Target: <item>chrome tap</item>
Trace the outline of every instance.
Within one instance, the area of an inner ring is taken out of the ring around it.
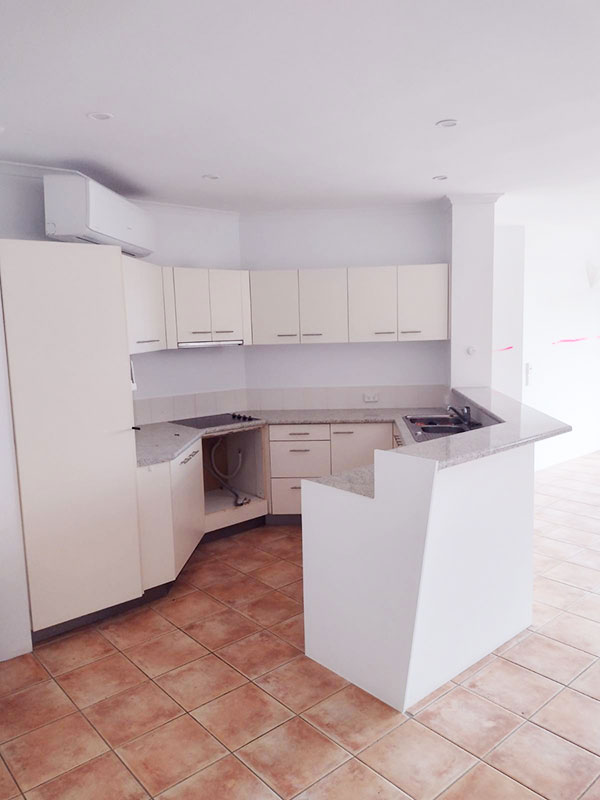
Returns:
[[[471,425],[471,406],[465,406],[460,410],[448,404],[447,409],[450,412],[454,412],[465,425]]]

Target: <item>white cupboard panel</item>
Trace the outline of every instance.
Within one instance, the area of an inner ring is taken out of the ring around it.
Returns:
[[[144,590],[161,585],[175,579],[177,575],[175,568],[173,537],[170,466],[168,462],[137,468],[137,482],[140,531],[140,548],[143,586]]]
[[[352,268],[348,270],[349,337],[350,342],[371,341],[397,341],[397,267],[366,267],[364,268]]]
[[[166,338],[162,267],[124,255],[122,259],[124,289],[130,354],[166,349]]]
[[[309,424],[305,425],[299,424],[293,424],[289,425],[269,425],[269,437],[271,441],[291,441],[314,440],[329,440],[330,436],[330,428],[329,424]]]
[[[212,330],[209,287],[209,269],[181,268],[176,267],[173,271],[174,277],[177,330],[177,342],[212,341]]]
[[[271,466],[271,474],[272,478],[283,477],[319,477],[331,474],[330,441],[291,442],[270,442]]]
[[[432,340],[448,338],[448,264],[405,265],[398,267],[398,340]]]
[[[331,424],[331,457],[332,473],[334,474],[374,463],[374,449],[389,450],[394,446],[393,437],[393,423],[370,423],[352,424]]]
[[[271,481],[271,492],[272,514],[301,514],[301,478],[273,478]]]
[[[171,472],[171,485],[173,520],[173,531],[175,574],[179,572],[203,536],[204,530],[204,484],[202,454],[202,442],[199,440],[186,449],[178,458],[170,462]]]
[[[138,597],[142,593],[136,489],[136,459],[121,254],[118,247],[24,241],[7,241],[0,243],[0,269],[29,586],[33,629],[38,630]]]
[[[250,272],[253,340],[253,344],[287,344],[299,342],[298,270],[257,270]]]
[[[241,340],[244,336],[243,305],[242,290],[242,274],[240,270],[210,269],[209,274],[210,300],[210,308],[212,324],[212,341],[222,341]]]
[[[305,269],[299,271],[299,298],[301,343],[335,343],[348,341],[348,286],[346,269]]]
[[[171,267],[162,267],[163,284],[164,306],[167,349],[177,349],[177,327],[174,280],[174,269]]]
[[[249,270],[240,270],[240,276],[242,299],[242,312],[243,334],[244,345],[249,345],[253,344],[252,322],[251,315],[250,275]]]

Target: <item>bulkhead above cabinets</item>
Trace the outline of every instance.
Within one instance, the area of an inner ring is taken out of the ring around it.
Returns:
[[[443,263],[414,265],[324,269],[278,270],[252,270],[163,267],[123,256],[123,266],[130,353],[162,349],[209,346],[213,344],[299,344],[448,339],[448,265]]]

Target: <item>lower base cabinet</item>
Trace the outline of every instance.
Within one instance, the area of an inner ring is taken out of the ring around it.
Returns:
[[[272,506],[274,514],[301,514],[301,478],[272,478],[271,483]]]

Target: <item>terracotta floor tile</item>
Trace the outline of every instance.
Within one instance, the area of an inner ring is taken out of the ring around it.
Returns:
[[[244,573],[249,573],[276,561],[277,560],[275,556],[262,550],[249,546],[242,550],[242,549],[226,553],[220,558],[224,563]]]
[[[596,549],[583,549],[567,560],[571,563],[577,564],[591,568],[596,570],[600,570],[600,552]]]
[[[555,580],[586,590],[591,591],[597,588],[600,584],[600,571],[576,563],[568,562],[561,562],[545,573],[545,577]]]
[[[78,668],[71,672],[60,675],[55,679],[79,708],[83,708],[120,692],[146,680],[146,676],[126,658],[121,653],[116,654]]]
[[[174,624],[180,627],[190,624],[194,622],[208,617],[223,610],[223,605],[213,598],[201,591],[194,591],[174,600],[165,600],[155,605],[156,610],[164,617]]]
[[[537,800],[540,796],[485,764],[479,763],[469,772],[461,778],[440,796],[439,800]]]
[[[274,541],[264,543],[260,545],[261,549],[279,558],[294,562],[302,559],[302,546],[301,541],[296,537],[287,535]]]
[[[455,687],[454,682],[448,682],[432,692],[406,710],[406,714],[413,716],[421,711],[435,700],[439,698]]]
[[[533,548],[535,552],[557,559],[562,560],[570,558],[580,551],[579,545],[560,540],[553,537],[539,536],[534,536]]]
[[[584,590],[553,580],[546,576],[537,576],[534,580],[534,598],[537,602],[541,602],[564,610],[584,595]]]
[[[239,572],[221,560],[212,560],[214,561],[194,562],[184,568],[182,574],[183,578],[189,583],[197,588],[202,589],[214,583],[234,577],[239,576]]]
[[[257,677],[287,662],[301,654],[299,650],[268,631],[260,631],[245,638],[219,649],[216,654],[243,674],[252,679]]]
[[[49,676],[47,672],[30,653],[0,662],[0,697],[10,693],[27,687],[48,679]]]
[[[346,749],[355,754],[386,734],[406,720],[406,716],[354,685],[349,685],[343,689],[305,712],[302,716],[317,728]]]
[[[150,797],[113,752],[109,752],[27,793],[27,800],[106,800],[110,798],[116,800],[143,800]]]
[[[592,656],[555,640],[533,633],[528,638],[512,647],[503,653],[503,658],[539,673],[561,683],[568,683],[589,666],[594,660]]]
[[[409,720],[361,753],[360,759],[377,772],[403,790],[416,800],[431,800],[476,762],[473,756],[415,721]]]
[[[555,526],[548,522],[549,528],[542,533],[546,537],[578,545],[582,548],[596,549],[600,548],[600,539],[597,534],[582,531],[564,526]]]
[[[113,748],[150,731],[182,714],[182,709],[164,692],[152,682],[147,682],[86,708],[84,714],[99,732]]]
[[[600,656],[600,623],[569,613],[564,613],[545,625],[539,632],[543,634],[566,644],[597,656]]]
[[[348,682],[338,675],[305,656],[301,656],[296,659],[257,679],[256,683],[277,699],[297,713],[304,711],[345,686]]]
[[[227,747],[231,750],[236,750],[256,738],[293,717],[293,713],[265,692],[253,684],[249,683],[206,704],[192,712],[192,716],[196,719]]]
[[[272,626],[270,630],[278,636],[290,643],[303,652],[305,646],[304,625],[304,614],[298,615]]]
[[[276,589],[286,586],[294,582],[299,582],[302,578],[302,568],[287,561],[278,560],[251,572],[251,575],[257,579]]]
[[[242,604],[238,608],[239,611],[261,625],[267,627],[289,618],[297,615],[302,612],[302,606],[288,596],[276,591],[273,591],[268,594],[262,596],[255,600]]]
[[[532,721],[560,736],[600,756],[600,702],[585,695],[567,688],[534,715]]]
[[[571,688],[590,696],[600,701],[600,661],[596,661],[595,663],[571,683]]]
[[[157,602],[160,602],[164,599],[168,599],[172,600],[194,591],[197,587],[194,586],[186,582],[180,575],[172,585],[166,594],[158,600],[151,604],[153,608]]]
[[[227,609],[208,618],[185,627],[185,632],[209,649],[215,650],[225,645],[238,640],[261,629],[260,626],[233,610]]]
[[[18,788],[3,761],[0,758],[0,800],[12,800],[12,798],[19,797],[21,796]]]
[[[157,637],[173,630],[173,626],[159,614],[149,607],[145,609],[110,619],[99,625],[98,630],[119,649],[123,650]]]
[[[28,733],[1,746],[0,751],[8,766],[22,790],[26,791],[59,775],[105,752],[108,747],[81,714],[76,713]]]
[[[300,580],[280,588],[279,591],[283,592],[299,603],[303,603],[303,582],[304,581]]]
[[[209,594],[226,604],[236,608],[243,604],[258,598],[270,591],[268,586],[246,575],[236,578],[232,578],[213,584],[205,589]]]
[[[173,632],[127,650],[125,654],[130,659],[148,675],[152,678],[207,654],[208,650],[182,631],[174,630]]]
[[[530,629],[525,629],[517,634],[506,642],[501,645],[493,651],[493,655],[502,655],[508,650],[515,646],[518,643],[523,641],[532,635]],[[560,610],[556,610],[560,613]]]
[[[526,723],[484,759],[493,766],[549,800],[573,800],[578,797],[600,773],[600,758],[530,723]]]
[[[600,623],[600,594],[587,593],[569,608],[569,613],[576,614]]]
[[[54,681],[46,681],[0,699],[0,743],[20,735],[61,718],[76,711],[76,707]]]
[[[590,789],[581,796],[580,800],[600,800],[600,780],[597,780],[590,788]]]
[[[115,652],[115,648],[106,639],[93,629],[89,629],[60,639],[52,643],[35,648],[35,656],[48,670],[53,676],[99,659]]]
[[[254,546],[260,548],[262,544],[275,541],[275,540],[283,538],[287,535],[287,532],[278,526],[265,526],[243,533],[244,541],[245,541]]]
[[[533,552],[533,570],[535,575],[546,573],[553,568],[563,563],[559,560],[537,552]]]
[[[193,709],[245,683],[246,678],[212,654],[200,659],[178,668],[156,679],[157,683],[181,705],[187,710]]]
[[[458,687],[430,705],[417,716],[417,720],[477,756],[482,756],[518,727],[522,722],[521,718],[480,697]]]
[[[492,663],[497,656],[490,654],[484,657],[471,666],[466,669],[453,678],[452,681],[459,684],[465,681],[488,664]]]
[[[294,718],[237,751],[239,758],[285,800],[294,796],[349,758],[348,754],[301,719]]]
[[[532,622],[531,629],[538,629],[562,612],[561,610],[545,604],[534,601],[533,604]]]
[[[529,717],[563,688],[560,684],[541,675],[505,660],[500,657],[463,683],[465,687],[517,714]]]
[[[536,514],[537,518],[560,526],[564,526],[596,534],[600,534],[600,520],[578,514],[568,512],[564,510],[552,507],[539,509]]]
[[[277,796],[233,755],[229,755],[159,795],[159,800],[235,800],[277,800]]]
[[[117,752],[124,762],[152,795],[156,795],[219,759],[227,753],[226,749],[194,720],[190,716],[185,715],[119,748]]]
[[[407,795],[392,784],[355,759],[351,759],[298,796],[296,800],[410,800]]]

